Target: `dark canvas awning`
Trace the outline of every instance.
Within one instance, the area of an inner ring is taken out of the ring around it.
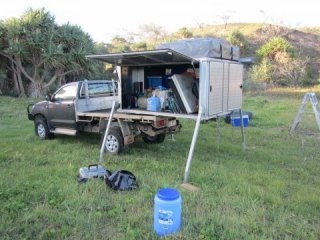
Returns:
[[[194,59],[177,52],[170,49],[159,49],[161,50],[143,51],[137,52],[115,53],[100,55],[88,55],[87,58],[104,61],[111,64],[123,66],[142,66],[161,65],[184,64],[198,63],[198,61]]]

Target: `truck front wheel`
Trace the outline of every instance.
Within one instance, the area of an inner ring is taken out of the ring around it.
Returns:
[[[162,133],[154,136],[147,135],[144,135],[142,138],[145,143],[151,144],[162,143],[165,139],[166,133]]]
[[[41,117],[42,116],[37,116],[34,121],[35,127],[35,133],[40,139],[44,140],[45,139],[49,139],[54,137],[53,133],[51,133],[47,124],[45,118]]]
[[[112,155],[116,155],[122,152],[124,147],[124,138],[123,140],[121,129],[118,127],[111,127],[108,134],[104,148],[105,152],[107,152]],[[102,141],[103,143],[103,138],[104,136],[102,133]]]

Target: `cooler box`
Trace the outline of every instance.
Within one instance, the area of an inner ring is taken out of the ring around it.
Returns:
[[[147,77],[148,81],[148,87],[151,88],[158,88],[156,87],[162,86],[162,77],[160,76],[149,76],[151,77]]]
[[[231,116],[231,125],[234,127],[239,127],[241,126],[240,117],[241,116]],[[243,120],[243,125],[244,127],[248,127],[249,123],[249,119],[248,115],[244,115],[242,116]]]
[[[85,181],[91,178],[104,178],[107,172],[102,166],[97,164],[92,164],[94,165],[90,165],[87,167],[83,167],[79,169],[79,179],[83,181]]]

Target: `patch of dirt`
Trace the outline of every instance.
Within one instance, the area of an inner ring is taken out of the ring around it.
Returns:
[[[296,129],[294,133],[297,135],[304,136],[320,140],[320,131],[316,131],[309,129],[303,129],[300,128]]]

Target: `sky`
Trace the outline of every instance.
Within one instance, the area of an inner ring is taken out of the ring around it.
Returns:
[[[48,11],[55,16],[56,22],[60,24],[68,23],[81,26],[83,30],[91,35],[94,41],[101,42],[109,42],[112,37],[116,35],[124,36],[130,32],[138,32],[140,26],[146,24],[155,24],[161,26],[169,32],[173,32],[183,27],[195,27],[201,24],[219,24],[224,23],[224,17],[229,16],[228,22],[251,22],[281,24],[290,27],[302,27],[307,26],[311,27],[320,26],[320,14],[317,2],[316,0],[291,1],[271,0],[263,1],[255,0],[192,0],[120,0],[116,1],[104,0],[15,0],[7,0],[4,4],[0,4],[0,20],[4,20],[12,17],[18,17],[24,13],[27,8],[31,8],[35,9],[44,7]]]

